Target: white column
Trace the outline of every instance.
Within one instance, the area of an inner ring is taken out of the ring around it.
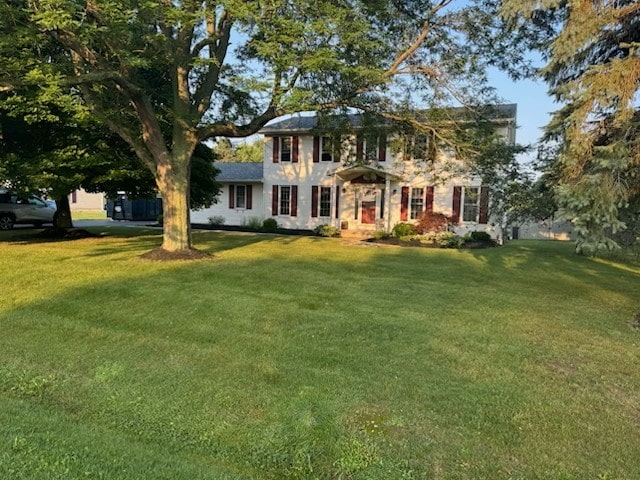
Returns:
[[[386,191],[385,200],[386,206],[385,210],[386,228],[387,231],[391,231],[391,198],[392,194],[390,177],[387,173],[385,181],[385,193]]]

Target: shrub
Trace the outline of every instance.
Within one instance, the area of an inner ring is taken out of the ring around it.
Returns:
[[[399,223],[394,226],[392,230],[392,234],[394,237],[399,238],[411,236],[417,233],[416,229],[414,225],[409,223]]]
[[[335,227],[331,225],[327,224],[323,224],[318,226],[314,229],[314,234],[324,237],[336,237],[340,235],[340,231]]]
[[[434,240],[436,244],[443,248],[458,248],[462,245],[463,241],[462,237],[452,232],[439,232],[434,235]]]
[[[469,233],[469,240],[475,242],[489,242],[492,240],[490,235],[486,232],[482,231],[473,231]]]
[[[417,232],[421,234],[431,232],[445,231],[452,222],[450,217],[441,213],[425,211],[420,216],[415,226]]]
[[[378,230],[373,233],[373,238],[377,240],[388,239],[391,235],[390,233],[385,230]]]
[[[208,219],[209,224],[213,226],[221,226],[225,224],[225,217],[218,215],[210,217]]]
[[[277,221],[272,218],[268,218],[263,221],[262,226],[262,230],[266,232],[276,232],[278,227]]]
[[[248,229],[257,231],[261,229],[263,226],[263,222],[261,218],[256,216],[252,216],[245,219],[243,219],[243,226]]]

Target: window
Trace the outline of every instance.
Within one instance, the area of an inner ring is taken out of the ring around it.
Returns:
[[[249,184],[245,185],[233,185],[233,184],[229,186],[229,209],[245,209],[249,210],[252,209],[252,185]]]
[[[236,196],[235,207],[238,208],[246,208],[246,186],[244,185],[237,185],[236,188]]]
[[[44,201],[34,196],[30,196],[27,201],[31,205],[39,207],[46,207],[46,205]]]
[[[280,188],[279,215],[290,215],[291,190],[291,186],[281,186]]]
[[[463,204],[463,221],[475,222],[478,221],[480,198],[479,191],[479,187],[466,187],[462,190],[464,190]]]
[[[331,217],[331,187],[320,187],[320,193],[319,206],[320,204],[319,215],[321,217]]]
[[[418,219],[424,210],[424,188],[413,188],[411,191],[410,216],[411,219]]]
[[[321,160],[324,162],[332,162],[336,151],[335,147],[337,143],[335,140],[330,137],[321,137]]]
[[[279,137],[280,141],[280,162],[290,162],[292,158],[292,137]]]
[[[415,135],[405,135],[403,143],[403,157],[405,161],[414,160],[428,160],[430,155],[429,148],[429,135],[422,133]]]
[[[365,138],[365,158],[369,161],[373,161],[377,160],[378,152],[378,137],[373,135],[367,135]]]

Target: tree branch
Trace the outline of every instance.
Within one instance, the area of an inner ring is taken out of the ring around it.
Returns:
[[[207,28],[208,32],[208,37],[204,40],[209,47],[209,59],[208,70],[202,82],[198,87],[194,95],[194,102],[197,112],[200,117],[204,114],[209,107],[211,98],[219,81],[221,71],[228,49],[233,22],[228,12],[224,11],[214,28],[213,22],[208,22]],[[195,47],[194,52],[200,52]],[[193,58],[197,58],[195,53]]]
[[[388,78],[395,75],[400,66],[410,57],[416,52],[421,45],[432,28],[432,20],[437,13],[439,11],[444,8],[452,2],[452,0],[442,0],[432,8],[423,24],[420,34],[417,37],[405,50],[399,53],[392,65],[387,70],[383,75],[383,78]]]

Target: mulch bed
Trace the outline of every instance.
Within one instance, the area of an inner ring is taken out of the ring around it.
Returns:
[[[159,261],[188,261],[206,259],[212,259],[214,256],[206,252],[195,249],[173,252],[165,250],[162,248],[156,248],[139,256],[141,258],[146,260]]]
[[[103,235],[93,233],[81,228],[57,229],[59,228],[49,227],[37,234],[38,237],[53,240],[75,240],[87,238],[97,238]]]

